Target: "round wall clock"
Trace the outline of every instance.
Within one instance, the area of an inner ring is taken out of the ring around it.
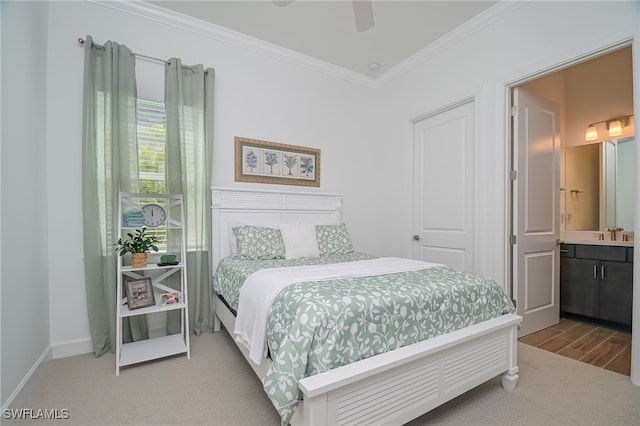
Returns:
[[[157,204],[148,204],[142,207],[141,212],[143,216],[143,224],[152,227],[156,227],[162,224],[166,219],[166,213],[163,207]]]

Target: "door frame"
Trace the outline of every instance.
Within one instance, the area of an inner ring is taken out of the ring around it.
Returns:
[[[513,126],[511,118],[511,110],[512,90],[516,87],[535,79],[548,75],[580,63],[628,46],[632,46],[633,88],[633,97],[634,113],[640,110],[640,53],[637,48],[640,44],[640,36],[636,31],[636,34],[573,58],[565,60],[548,67],[535,70],[525,75],[497,85],[497,89],[502,93],[502,99],[500,107],[503,111],[505,142],[505,164],[504,181],[506,192],[505,197],[505,208],[504,249],[508,256],[505,263],[505,270],[506,286],[513,298],[514,288],[513,264],[514,260],[510,236],[514,233],[513,224],[514,207],[513,202],[513,187],[510,175],[513,165]],[[635,386],[640,386],[640,274],[636,274],[634,266],[633,293],[632,328],[636,330],[632,335],[631,372],[630,379]],[[640,223],[640,198],[637,193],[635,204],[635,223]],[[634,264],[640,264],[640,251],[634,249]],[[640,150],[636,152],[636,170],[640,170]],[[634,138],[638,140],[639,131],[637,126],[634,130]]]

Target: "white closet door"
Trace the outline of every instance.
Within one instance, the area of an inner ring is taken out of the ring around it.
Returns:
[[[414,124],[414,204],[413,221],[414,239],[413,258],[444,264],[461,269],[470,271],[474,270],[473,260],[474,232],[473,228],[474,194],[474,102],[468,102],[424,119]]]

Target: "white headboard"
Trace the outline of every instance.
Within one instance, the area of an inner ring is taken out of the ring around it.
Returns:
[[[231,253],[229,241],[229,225],[239,223],[262,226],[276,227],[282,223],[297,223],[336,224],[341,223],[342,195],[333,194],[245,189],[240,189],[212,187],[212,270],[214,274],[220,260]]]

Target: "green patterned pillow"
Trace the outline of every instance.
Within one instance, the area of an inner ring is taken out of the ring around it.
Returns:
[[[352,253],[354,250],[351,239],[345,224],[344,223],[339,225],[316,225],[316,233],[319,251],[321,256],[336,254]]]
[[[279,259],[285,257],[285,249],[280,230],[274,228],[251,226],[240,226],[232,228],[236,236],[237,244],[237,255],[243,259]]]

